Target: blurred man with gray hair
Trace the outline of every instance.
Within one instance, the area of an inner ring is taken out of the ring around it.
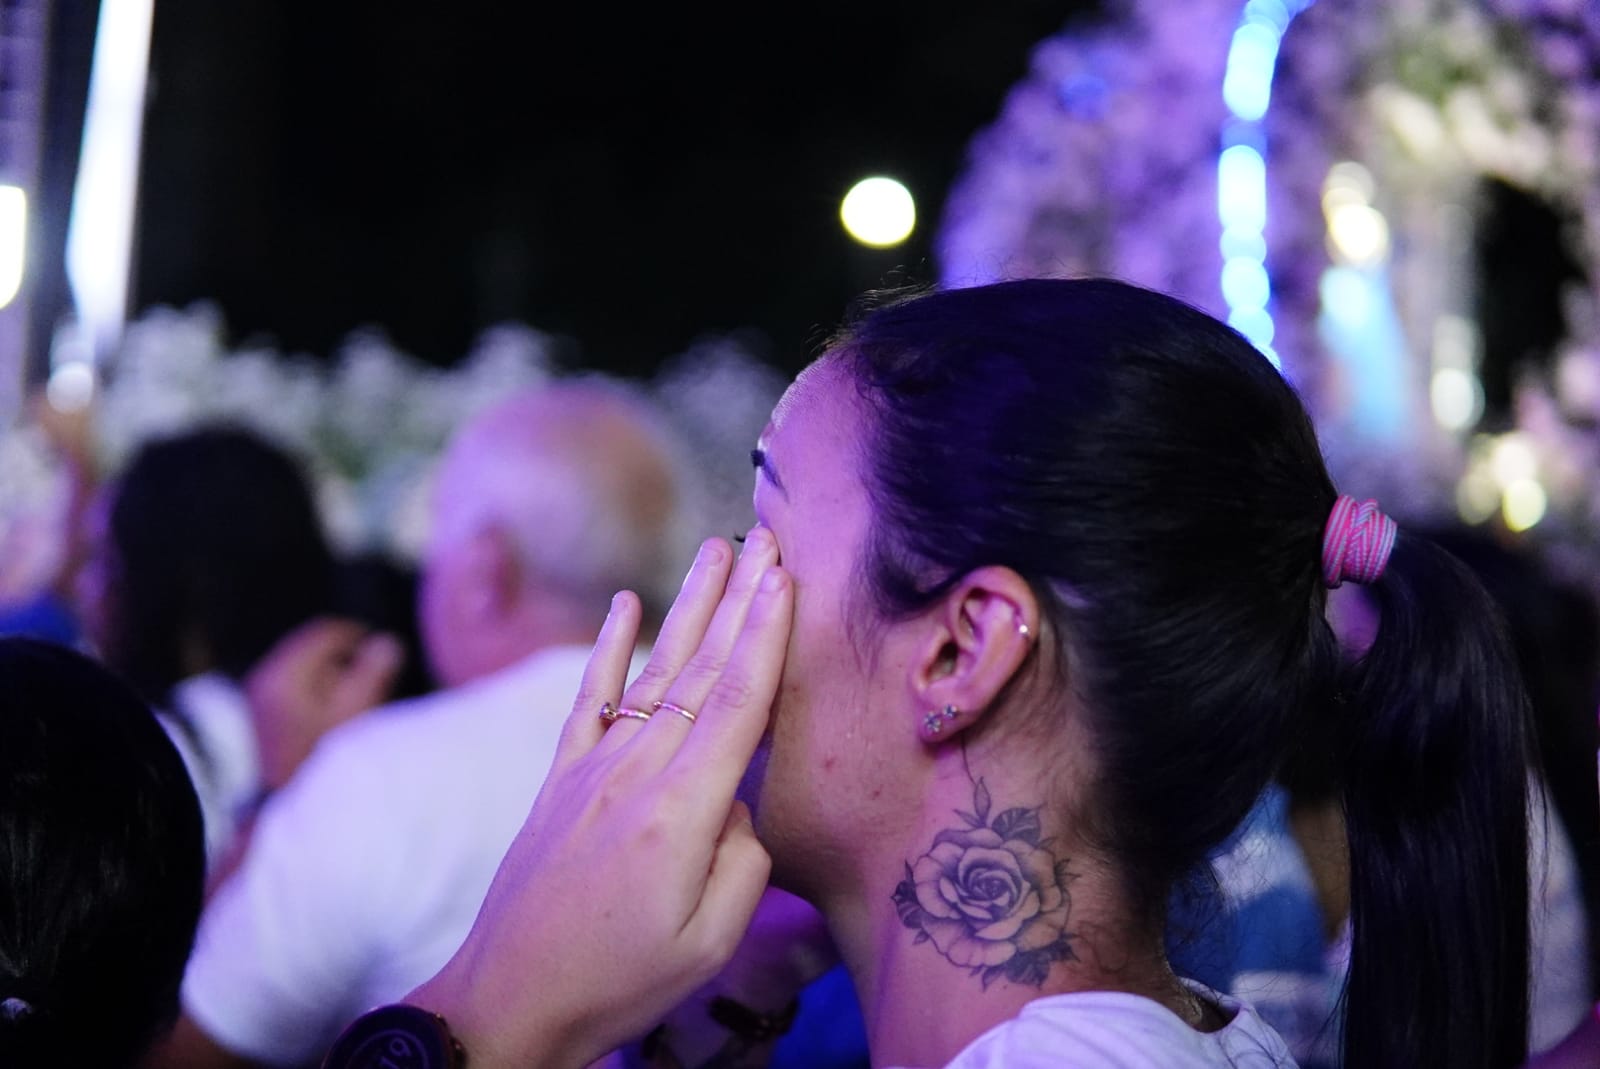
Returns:
[[[344,1024],[371,1006],[399,999],[446,962],[470,927],[495,870],[542,784],[590,649],[616,590],[633,589],[657,621],[674,593],[676,565],[688,559],[680,536],[685,492],[674,441],[652,408],[618,384],[574,379],[510,398],[470,421],[452,440],[438,468],[418,608],[424,644],[443,690],[357,718],[326,736],[287,787],[267,802],[241,866],[208,906],[183,987],[184,1017],[156,1064],[171,1066],[297,1066],[317,1061]]]

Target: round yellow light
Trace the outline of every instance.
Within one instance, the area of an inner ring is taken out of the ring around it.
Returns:
[[[1544,517],[1547,506],[1547,496],[1542,486],[1534,478],[1516,480],[1505,488],[1502,510],[1507,527],[1514,532],[1526,531],[1539,523]]]
[[[914,230],[916,219],[915,203],[909,191],[902,183],[891,178],[878,176],[864,179],[851,188],[841,203],[840,218],[849,235],[861,244],[876,248],[892,247],[905,241]]]
[[[1386,219],[1380,212],[1370,206],[1357,204],[1342,204],[1328,215],[1328,229],[1330,250],[1342,261],[1359,266],[1375,266],[1387,259],[1390,247],[1390,234]]]
[[[1479,468],[1465,476],[1457,486],[1456,499],[1458,513],[1463,521],[1473,526],[1487,522],[1502,505],[1502,492],[1491,474],[1485,469]]]

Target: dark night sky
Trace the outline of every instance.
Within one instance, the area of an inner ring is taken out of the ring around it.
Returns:
[[[157,6],[137,277],[137,306],[208,298],[220,301],[235,339],[265,334],[287,348],[325,355],[354,327],[382,324],[401,347],[438,363],[459,357],[482,326],[514,319],[575,338],[584,364],[636,372],[680,351],[704,332],[754,326],[770,340],[772,360],[793,369],[817,328],[835,324],[849,299],[900,266],[930,276],[930,242],[946,187],[959,170],[967,138],[994,116],[1008,88],[1025,73],[1029,50],[1087,2],[642,6],[279,0],[162,0]],[[854,179],[881,170],[903,178],[919,199],[920,230],[905,247],[882,253],[855,247],[837,226],[837,202]]]

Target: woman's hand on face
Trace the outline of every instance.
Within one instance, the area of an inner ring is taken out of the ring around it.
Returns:
[[[578,1067],[644,1032],[673,1006],[712,977],[733,954],[764,891],[771,861],[755,837],[748,810],[733,794],[764,731],[781,672],[793,607],[792,581],[779,567],[771,533],[757,528],[736,564],[728,544],[716,538],[703,545],[638,679],[623,691],[642,616],[636,596],[619,593],[601,631],[546,783],[490,887],[476,923],[454,958],[407,1000],[444,1015],[476,1066]],[[604,704],[650,712],[657,701],[669,702],[647,720],[625,718],[606,725],[598,716]]]

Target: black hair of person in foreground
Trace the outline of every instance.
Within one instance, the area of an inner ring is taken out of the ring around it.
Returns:
[[[0,1065],[13,1069],[74,1066],[116,1069],[135,1065],[150,1042],[176,1019],[179,984],[201,910],[205,863],[199,803],[181,757],[153,714],[130,687],[97,663],[67,648],[29,639],[0,638]]]

